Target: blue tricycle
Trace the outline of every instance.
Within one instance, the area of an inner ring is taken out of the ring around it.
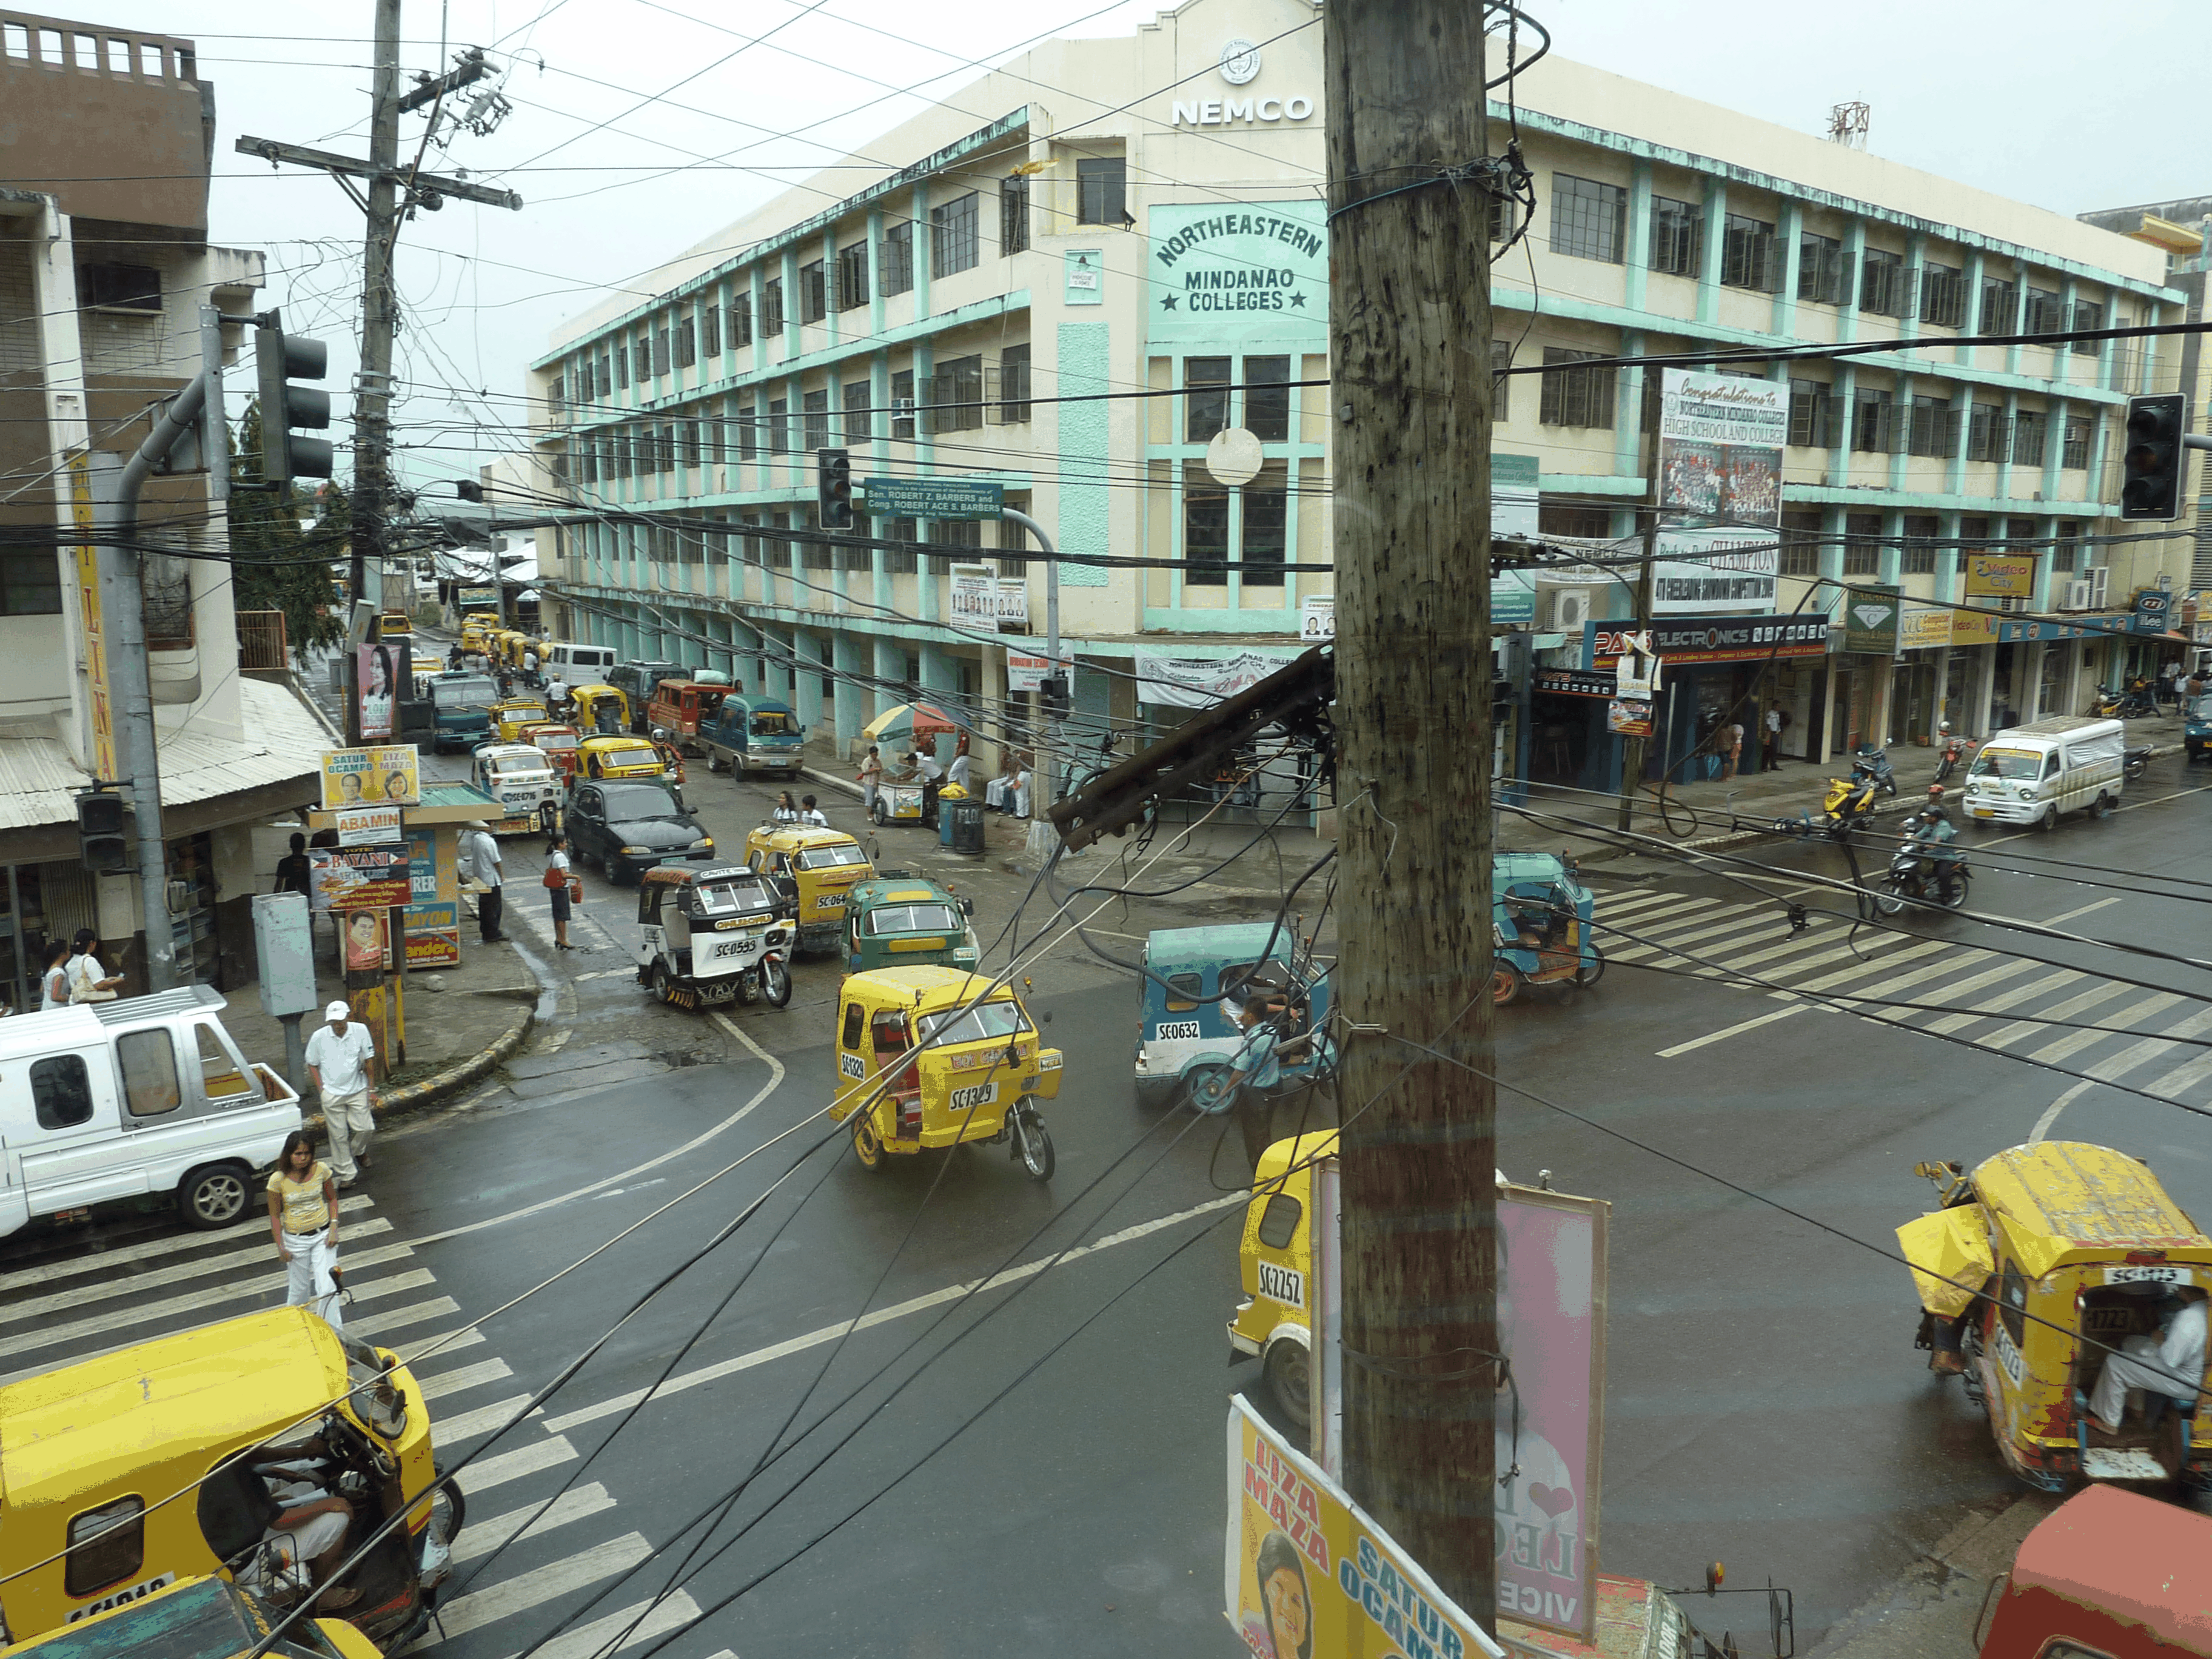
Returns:
[[[1494,854],[1492,866],[1494,948],[1492,1000],[1499,1007],[1522,1000],[1528,986],[1553,987],[1562,1005],[1573,1000],[1579,991],[1595,986],[1602,975],[1606,960],[1594,937],[1595,893],[1578,881],[1578,872],[1569,860],[1547,854],[1517,852]]]
[[[1156,930],[1147,937],[1134,1063],[1135,1092],[1139,1103],[1163,1109],[1180,1098],[1206,1113],[1225,1112],[1246,1085],[1277,1095],[1304,1089],[1327,1069],[1334,1054],[1324,1034],[1331,1001],[1328,969],[1290,927],[1260,923]]]

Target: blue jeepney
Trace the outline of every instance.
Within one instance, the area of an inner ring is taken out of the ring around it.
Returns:
[[[2185,692],[2182,700],[2184,706],[2184,739],[2187,763],[2191,763],[2212,755],[2212,690],[2191,697]]]
[[[466,752],[491,739],[490,706],[499,699],[499,690],[491,678],[480,672],[459,671],[423,677],[434,714],[434,750],[438,753]]]
[[[1260,923],[1156,930],[1148,936],[1143,957],[1148,975],[1140,981],[1139,1026],[1134,1054],[1134,1090],[1139,1104],[1164,1109],[1182,1097],[1208,1111],[1224,1109],[1224,1091],[1239,1084],[1249,1044],[1237,1011],[1254,996],[1291,1010],[1285,1037],[1322,1030],[1328,1015],[1330,992],[1327,963],[1317,961],[1290,928]],[[1325,1044],[1311,1044],[1306,1058],[1280,1064],[1281,1088],[1304,1087],[1329,1054]]]
[[[1578,881],[1578,872],[1570,862],[1548,854],[1516,852],[1492,855],[1494,954],[1492,998],[1499,1007],[1519,1000],[1531,984],[1554,988],[1560,1000],[1571,1000],[1578,990],[1595,985],[1604,971],[1604,957],[1594,938],[1595,894]]]
[[[787,780],[797,778],[802,767],[805,730],[789,704],[775,697],[732,694],[724,698],[714,718],[699,728],[696,740],[707,755],[710,771],[726,769],[740,778],[750,772],[776,772]]]

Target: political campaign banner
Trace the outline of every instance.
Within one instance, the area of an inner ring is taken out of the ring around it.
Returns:
[[[321,806],[326,811],[374,805],[412,805],[420,804],[419,753],[412,744],[344,749],[325,752],[321,757]]]

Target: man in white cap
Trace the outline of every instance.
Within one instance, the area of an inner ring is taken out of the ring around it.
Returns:
[[[477,912],[482,941],[486,945],[507,941],[501,929],[503,902],[501,851],[485,820],[471,821],[460,840],[459,862],[460,873],[477,883]]]
[[[326,1024],[308,1038],[304,1056],[320,1098],[328,1134],[331,1165],[340,1188],[350,1188],[370,1161],[368,1148],[374,1125],[373,1109],[375,1102],[368,1072],[376,1053],[367,1025],[351,1020],[349,1006],[343,1000],[333,1000],[325,1009]]]

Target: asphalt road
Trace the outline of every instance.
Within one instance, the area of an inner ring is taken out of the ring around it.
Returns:
[[[1222,1659],[1237,1649],[1218,1612],[1226,1401],[1256,1372],[1225,1365],[1242,1157],[1212,1123],[1139,1110],[1127,1080],[1135,991],[1124,975],[1063,942],[1025,968],[1069,1065],[1050,1124],[1060,1170],[1041,1189],[995,1147],[869,1175],[816,1114],[830,1092],[833,963],[803,963],[793,1007],[705,1018],[652,1006],[627,974],[632,896],[588,877],[582,953],[551,961],[531,841],[509,842],[510,932],[563,979],[544,1039],[501,1080],[389,1135],[352,1212],[356,1325],[408,1350],[463,1332],[420,1364],[448,1458],[479,1452],[441,1656],[502,1659],[567,1622],[625,1617],[542,1651],[584,1659],[635,1618],[660,1632],[732,1600],[671,1644],[671,1655],[1152,1655]],[[1799,1651],[1885,1587],[1968,1508],[2012,1489],[1980,1422],[1911,1346],[1917,1309],[1905,1270],[1868,1249],[1924,1207],[1916,1158],[1978,1158],[2038,1132],[2100,1140],[2147,1158],[2195,1214],[2212,1215],[2212,1164],[2197,1118],[2109,1086],[2116,1082],[2212,1105],[2205,973],[2084,945],[2024,938],[1956,917],[1854,934],[1818,890],[1806,933],[1741,882],[1678,870],[1602,885],[1613,967],[1572,1007],[1536,1000],[1499,1014],[1500,1075],[1603,1127],[1507,1091],[1499,1103],[1500,1165],[1613,1203],[1601,1565],[1687,1585],[1717,1557],[1739,1584],[1771,1577],[1796,1593]],[[0,1244],[0,1367],[13,1372],[276,1300],[265,1265],[237,1265],[257,1237],[185,1236],[155,1216]],[[2202,954],[2202,911],[2128,890],[2136,874],[2200,878],[2212,795],[2168,761],[2120,815],[2023,841],[1978,836],[1974,908],[2118,941]],[[1780,982],[1988,1012],[1881,1011],[1914,1030],[1773,998],[1770,989],[1632,966],[1671,945]],[[758,1210],[625,1325],[538,1414],[512,1422],[531,1395],[765,1193]],[[1212,899],[1200,910],[1115,903],[1095,921],[1107,948],[1132,950],[1147,928],[1257,912]],[[691,798],[731,848],[769,794],[695,769]],[[1752,845],[1770,891],[1842,868],[1832,849]],[[981,871],[972,878],[987,942],[1028,881]],[[1275,864],[1254,856],[1224,878],[1272,885]],[[490,1547],[550,1501],[546,1520],[495,1559]],[[2111,1024],[2093,1032],[2019,1023],[2026,1013]],[[505,1311],[494,1311],[600,1246],[604,1253]],[[1716,1172],[1810,1219],[1735,1194],[1699,1171]],[[963,1289],[1008,1267],[1030,1271],[973,1296]],[[2061,863],[2006,874],[1997,866],[2019,853]],[[726,1520],[681,1530],[735,1492]]]

